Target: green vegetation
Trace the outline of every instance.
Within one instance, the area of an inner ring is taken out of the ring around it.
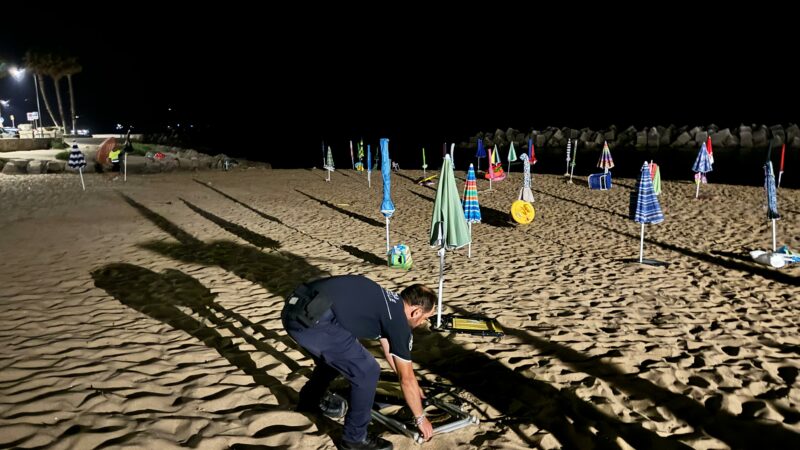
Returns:
[[[69,148],[69,145],[64,142],[63,139],[52,139],[50,143],[50,148],[55,149],[62,149]]]
[[[70,152],[68,151],[62,151],[55,155],[56,160],[60,160],[67,161],[69,157]]]
[[[132,154],[143,156],[145,156],[147,152],[154,151],[153,149],[153,145],[134,142],[132,142],[132,143],[134,150]]]

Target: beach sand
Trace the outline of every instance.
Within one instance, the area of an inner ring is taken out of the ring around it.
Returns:
[[[279,318],[283,295],[302,280],[327,274],[364,274],[393,290],[418,281],[436,288],[439,259],[427,241],[434,190],[412,182],[422,171],[404,171],[392,177],[392,197],[397,208],[390,227],[391,242],[410,245],[415,264],[410,272],[386,268],[380,173],[373,173],[371,190],[363,173],[337,170],[327,184],[323,170],[246,170],[130,176],[127,183],[87,173],[85,193],[76,174],[0,176],[0,448],[253,448],[333,449],[340,425],[291,411],[313,363],[283,331]],[[463,248],[446,255],[444,294],[446,312],[493,316],[508,332],[500,339],[418,331],[413,354],[419,377],[426,383],[452,384],[481,424],[436,437],[421,448],[435,450],[471,448],[800,448],[800,305],[800,265],[778,270],[752,263],[748,251],[771,247],[771,228],[765,216],[763,188],[713,184],[703,185],[697,201],[692,182],[665,182],[661,199],[665,222],[646,226],[645,257],[670,263],[667,268],[637,264],[640,227],[629,218],[628,205],[636,180],[619,178],[611,191],[589,191],[584,177],[566,185],[562,176],[533,174],[536,219],[527,227],[510,224],[507,212],[521,185],[521,174],[513,173],[487,193],[484,179],[478,184],[484,222],[473,227],[472,259]],[[778,243],[800,250],[800,190],[779,190]],[[416,448],[411,440],[376,426],[398,448]],[[457,171],[460,190],[465,172]]]

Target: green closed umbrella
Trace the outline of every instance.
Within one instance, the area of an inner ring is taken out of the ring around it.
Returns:
[[[456,184],[450,155],[445,155],[442,167],[433,210],[430,232],[430,245],[439,247],[438,253],[440,257],[440,271],[438,296],[437,327],[441,327],[441,323],[444,260],[446,251],[456,249],[468,245],[471,241],[469,229],[465,218]]]

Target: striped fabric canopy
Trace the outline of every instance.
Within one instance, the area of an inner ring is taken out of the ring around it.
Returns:
[[[599,160],[596,166],[602,169],[608,170],[614,167],[614,163],[607,142],[604,142],[603,149]]]
[[[82,168],[86,166],[85,158],[82,152],[80,151],[77,143],[73,143],[72,147],[70,151],[68,162],[68,167],[75,169]]]
[[[705,143],[703,143],[699,151],[696,159],[693,166],[692,170],[697,173],[704,173],[711,172],[713,169]]]
[[[464,190],[464,195],[462,201],[465,219],[469,223],[480,223],[481,219],[480,206],[479,206],[477,186],[476,177],[473,164],[470,164],[466,179]]]
[[[664,218],[657,197],[654,192],[653,185],[651,180],[649,163],[645,162],[642,167],[640,179],[637,188],[638,194],[634,219],[636,223],[649,224],[655,224],[663,222]]]

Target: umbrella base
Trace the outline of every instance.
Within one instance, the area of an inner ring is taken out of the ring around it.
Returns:
[[[636,263],[653,266],[660,267],[669,267],[670,263],[652,259],[644,258],[640,262],[638,258],[634,258],[632,259],[623,259],[622,262],[627,263]]]

